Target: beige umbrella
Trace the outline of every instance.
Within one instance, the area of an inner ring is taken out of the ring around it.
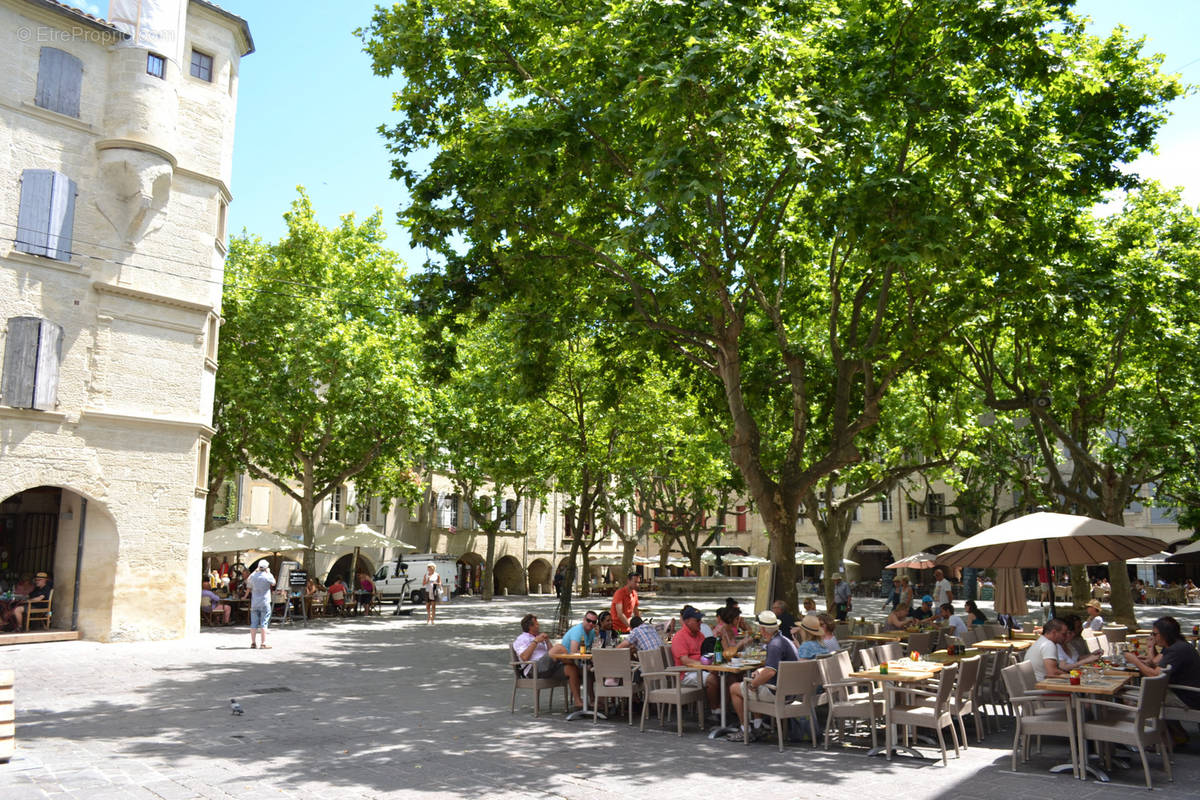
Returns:
[[[1013,616],[1022,616],[1028,613],[1024,583],[1019,569],[1013,568],[1001,568],[996,571],[996,577],[994,585],[994,609],[996,614],[1005,614]]]
[[[353,526],[331,525],[316,536],[315,544],[319,547],[354,547],[349,580],[357,587],[355,576],[361,548],[383,548],[390,547],[402,550],[415,550],[416,547],[400,540],[385,536],[367,525],[360,523]]]
[[[938,562],[938,557],[934,554],[926,552],[921,552],[898,560],[886,566],[885,569],[896,569],[903,568],[920,570],[933,568]]]
[[[234,523],[203,532],[203,552],[217,553],[243,552],[252,550],[270,552],[283,551],[297,547],[294,541],[276,532],[263,530]]]
[[[1200,540],[1181,548],[1167,558],[1167,561],[1173,563],[1195,563],[1200,562]]]
[[[1093,565],[1147,555],[1160,551],[1163,541],[1098,519],[1074,515],[1046,512],[1037,512],[1008,521],[969,538],[942,553],[939,558],[940,562],[949,566],[1032,568],[1044,567],[1048,570],[1055,565]],[[1052,597],[1051,614],[1055,610]]]

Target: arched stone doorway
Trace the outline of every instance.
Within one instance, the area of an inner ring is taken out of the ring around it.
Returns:
[[[357,565],[353,564],[354,560],[354,553],[344,554],[336,560],[326,573],[325,583],[327,587],[337,576],[350,585],[354,577],[351,573],[352,567],[358,572],[365,572],[369,575],[375,575],[376,567],[372,560],[364,556],[360,552],[357,559]],[[280,563],[285,559],[281,557],[272,555],[267,558],[271,565],[272,573],[278,575]]]
[[[496,562],[493,572],[494,593],[498,596],[506,594],[512,595],[521,594],[527,594],[525,582],[525,573],[519,561],[511,555],[506,555]]]
[[[538,558],[533,561],[527,569],[530,592],[534,594],[547,594],[553,591],[552,582],[551,566],[549,561],[543,558]]]
[[[455,594],[481,595],[481,585],[484,557],[474,552],[469,552],[462,555],[457,562],[457,576]]]
[[[867,593],[879,596],[881,592],[885,594],[890,592],[892,580],[895,576],[895,570],[886,569],[886,565],[897,560],[888,546],[876,539],[864,539],[853,546],[851,558],[859,563],[857,581],[859,585],[865,584]]]
[[[118,539],[116,524],[104,504],[66,487],[51,485],[39,485],[10,494],[0,502],[0,576],[13,585],[25,574],[48,573],[53,587],[51,630],[78,630],[83,638],[109,640],[114,626],[113,609],[115,579],[117,571]],[[77,566],[79,570],[79,598],[74,597]]]

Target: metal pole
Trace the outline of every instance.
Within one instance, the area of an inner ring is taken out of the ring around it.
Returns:
[[[73,602],[71,621],[71,630],[76,632],[79,611],[81,572],[83,561],[85,532],[88,500],[81,496],[80,515],[77,543],[77,555],[75,568]]]
[[[1044,564],[1050,587],[1050,619],[1056,618],[1055,597],[1055,593],[1056,585],[1051,567],[1047,541],[1044,537],[1042,541],[1043,544]]]

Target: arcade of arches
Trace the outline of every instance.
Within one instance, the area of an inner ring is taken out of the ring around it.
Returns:
[[[497,559],[493,568],[493,592],[495,596],[526,594],[525,572],[518,559],[511,555],[506,555]],[[458,574],[456,591],[460,593],[481,594],[481,584],[484,558],[476,553],[470,552],[462,555],[457,562]],[[548,563],[546,569],[548,573]]]

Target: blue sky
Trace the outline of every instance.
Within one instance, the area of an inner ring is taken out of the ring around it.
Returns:
[[[340,215],[352,211],[362,216],[382,207],[391,246],[415,269],[425,260],[422,253],[409,250],[408,237],[395,219],[407,196],[401,183],[390,179],[390,162],[377,126],[392,119],[391,93],[400,80],[376,78],[353,30],[368,23],[376,0],[220,0],[219,5],[248,20],[257,50],[242,61],[229,229],[232,234],[244,228],[273,241],[283,233],[282,215],[296,195],[295,186],[305,185],[324,224],[332,226]],[[1148,38],[1147,50],[1164,53],[1166,70],[1181,73],[1186,83],[1200,84],[1200,20],[1195,0],[1079,0],[1076,10],[1095,19],[1095,29],[1105,32],[1120,24]],[[1200,204],[1200,95],[1176,102],[1173,116],[1159,135],[1159,155],[1142,159],[1133,166],[1140,174],[1184,187],[1189,204]],[[107,2],[72,2],[100,16],[107,15]]]

